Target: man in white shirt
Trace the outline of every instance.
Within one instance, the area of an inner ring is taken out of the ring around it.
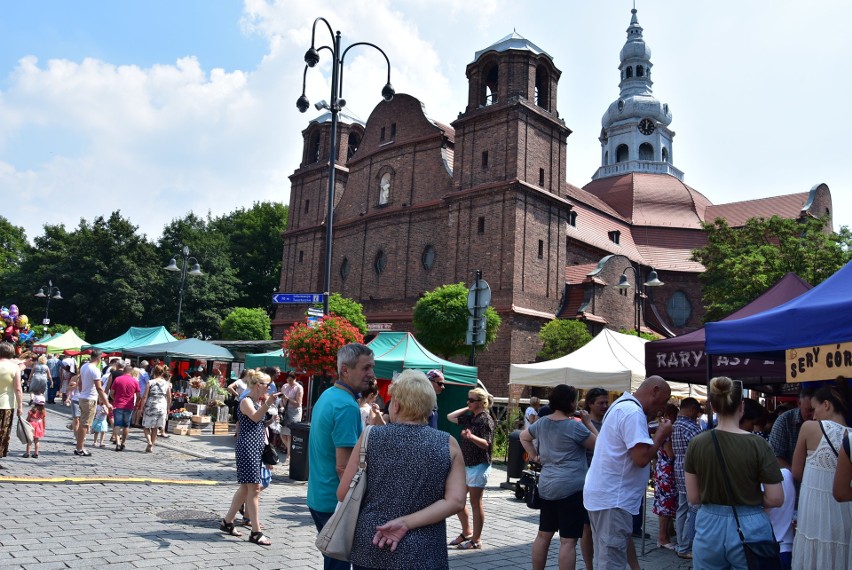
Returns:
[[[98,400],[108,411],[111,407],[106,394],[102,386],[100,369],[101,351],[93,348],[89,363],[85,364],[81,369],[80,376],[80,393],[79,397],[80,413],[80,420],[76,435],[76,446],[74,454],[78,456],[88,456],[92,455],[85,448],[85,440],[94,418]]]
[[[595,454],[586,476],[583,494],[584,505],[588,512],[593,533],[595,558],[594,567],[604,569],[626,568],[627,564],[627,544],[633,530],[633,515],[638,515],[650,474],[648,465],[671,432],[671,421],[662,418],[652,439],[649,435],[648,419],[663,411],[670,397],[670,387],[660,376],[651,376],[644,381],[634,394],[625,393],[608,408],[595,447]]]

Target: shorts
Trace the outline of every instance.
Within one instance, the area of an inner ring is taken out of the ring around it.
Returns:
[[[86,426],[91,426],[96,413],[97,401],[95,400],[90,400],[81,398],[79,401],[80,413],[80,424]]]
[[[72,413],[72,418],[78,418],[81,416],[81,412],[79,404],[79,400],[73,400],[71,401]]]
[[[583,505],[583,495],[581,491],[565,498],[554,500],[541,499],[539,531],[551,533],[558,531],[560,538],[570,538],[579,539],[582,535],[584,524],[588,524],[588,514]]]
[[[113,411],[114,427],[130,427],[134,410],[133,408],[127,409],[121,409],[115,408]]]
[[[466,483],[468,487],[477,488],[484,488],[487,486],[488,478],[492,466],[488,463],[482,463],[471,467],[465,466],[466,478]]]

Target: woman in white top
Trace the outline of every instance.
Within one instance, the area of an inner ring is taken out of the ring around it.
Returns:
[[[283,423],[281,431],[281,437],[284,443],[286,449],[287,457],[289,460],[291,447],[291,433],[290,426],[301,421],[302,415],[302,406],[304,390],[301,384],[296,381],[296,373],[291,370],[287,376],[286,383],[282,388],[281,393],[283,397],[281,404],[285,406],[283,416]]]

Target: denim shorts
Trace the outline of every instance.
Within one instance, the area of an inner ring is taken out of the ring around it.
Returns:
[[[485,488],[487,484],[489,474],[492,466],[488,463],[482,463],[471,467],[465,466],[466,476],[466,483],[468,487],[477,488]]]
[[[115,427],[131,427],[131,421],[134,410],[132,409],[120,409],[116,408],[113,410],[114,424]]]
[[[72,418],[78,418],[81,416],[81,412],[79,404],[79,400],[72,400],[71,404],[72,412]]]

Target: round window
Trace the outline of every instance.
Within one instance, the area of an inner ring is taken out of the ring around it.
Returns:
[[[434,247],[431,244],[426,246],[421,257],[421,261],[423,266],[427,271],[431,269],[435,262],[436,254]]]
[[[384,270],[387,264],[387,256],[382,248],[377,253],[374,262],[374,269],[377,274],[381,274]]]
[[[341,279],[345,281],[349,275],[350,269],[350,265],[348,260],[345,256],[341,263],[340,268],[340,273]]]
[[[681,291],[676,291],[670,298],[666,306],[668,315],[674,325],[678,327],[684,327],[690,318],[692,310],[687,295]]]

